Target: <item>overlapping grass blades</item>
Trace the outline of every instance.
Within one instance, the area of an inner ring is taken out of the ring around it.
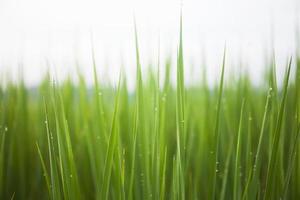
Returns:
[[[128,90],[127,79],[134,77],[121,75],[116,87],[103,83],[97,71],[94,46],[92,48],[93,72],[94,84],[89,88],[79,71],[77,84],[68,79],[58,82],[48,74],[40,85],[34,89],[26,87],[22,81],[16,84],[8,82],[0,90],[0,199],[162,199],[280,199],[300,199],[300,161],[299,146],[300,122],[299,118],[300,102],[300,62],[298,57],[293,58],[296,68],[294,72],[291,58],[288,63],[284,83],[277,85],[275,58],[271,59],[266,67],[267,75],[263,84],[254,87],[248,74],[234,75],[225,80],[226,47],[224,51],[219,82],[215,86],[208,84],[205,71],[208,66],[201,66],[203,74],[199,74],[199,82],[193,85],[186,85],[184,73],[186,69],[183,42],[182,16],[180,16],[179,44],[175,63],[170,57],[166,60],[161,60],[160,55],[148,71],[141,65],[137,25],[134,26],[136,61],[136,82],[134,91]],[[176,74],[176,84],[171,83],[173,70]],[[295,73],[295,80],[289,79]]]

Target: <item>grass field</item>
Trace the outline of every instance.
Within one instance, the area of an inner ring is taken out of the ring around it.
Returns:
[[[300,199],[300,148],[299,144],[300,120],[300,60],[296,58],[288,59],[283,83],[277,83],[275,63],[272,59],[266,67],[267,73],[262,84],[255,87],[247,74],[233,76],[230,80],[223,80],[226,73],[226,48],[224,51],[223,64],[220,68],[219,83],[212,87],[208,85],[204,75],[199,86],[185,86],[182,32],[180,30],[177,65],[173,66],[168,62],[164,66],[154,65],[149,73],[142,74],[140,65],[137,32],[136,32],[136,89],[132,92],[128,90],[125,76],[121,74],[116,86],[109,86],[99,80],[94,62],[94,86],[89,88],[79,72],[79,83],[75,84],[69,79],[59,83],[48,74],[36,89],[30,89],[21,81],[17,84],[7,82],[0,88],[0,199],[183,199]],[[177,72],[176,84],[171,84],[170,77],[171,67],[175,67]],[[161,68],[167,73],[160,74]]]

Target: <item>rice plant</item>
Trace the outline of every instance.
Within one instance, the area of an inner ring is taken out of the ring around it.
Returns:
[[[140,58],[138,31],[135,24],[136,64],[136,82],[134,91],[129,91],[126,76],[120,72],[119,81],[115,86],[108,86],[99,79],[93,49],[94,86],[88,87],[82,74],[78,73],[78,85],[68,79],[61,81],[47,73],[42,82],[34,89],[27,87],[22,80],[16,84],[8,81],[0,89],[0,199],[193,199],[300,199],[300,157],[299,153],[300,113],[300,59],[296,57],[288,59],[283,83],[277,83],[275,60],[270,61],[264,83],[255,87],[248,74],[236,75],[235,79],[226,80],[226,46],[221,60],[219,85],[211,87],[204,77],[199,85],[186,86],[184,76],[185,67],[182,23],[181,19],[180,25],[177,61],[174,66],[167,60],[165,65],[153,64],[149,73],[142,74]],[[172,68],[176,70],[176,84],[171,83],[170,72]],[[160,73],[164,67],[165,74]]]

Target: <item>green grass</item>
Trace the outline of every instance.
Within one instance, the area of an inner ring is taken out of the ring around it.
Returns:
[[[226,47],[219,70],[220,75],[219,84],[213,87],[208,85],[205,73],[199,75],[199,84],[186,86],[184,78],[184,53],[182,23],[181,21],[176,65],[172,66],[170,60],[160,61],[159,54],[157,64],[153,64],[148,73],[142,74],[137,27],[135,25],[136,65],[136,82],[134,91],[129,92],[127,85],[127,77],[120,73],[118,84],[112,86],[102,82],[98,76],[93,47],[92,49],[94,85],[87,88],[86,81],[79,72],[77,85],[69,79],[59,82],[48,74],[36,89],[27,88],[21,79],[17,84],[7,81],[5,86],[1,86],[0,94],[0,199],[222,199],[300,199],[300,156],[299,152],[300,118],[300,60],[292,57],[287,64],[283,83],[277,83],[275,60],[270,61],[270,66],[266,66],[267,75],[261,85],[255,87],[246,73],[227,80]],[[176,70],[176,85],[170,82],[172,69]],[[200,66],[204,72],[206,66]]]

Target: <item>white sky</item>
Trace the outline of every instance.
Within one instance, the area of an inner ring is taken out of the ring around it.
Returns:
[[[90,38],[91,32],[93,33],[98,69],[103,79],[117,79],[120,68],[120,63],[124,62],[126,74],[132,83],[134,79],[135,65],[133,22],[133,13],[135,13],[138,27],[142,63],[144,68],[150,60],[154,61],[157,57],[159,39],[162,58],[171,53],[175,59],[178,39],[180,5],[183,4],[184,42],[184,50],[187,82],[197,81],[201,75],[201,65],[204,55],[208,68],[208,79],[212,82],[218,77],[223,48],[226,41],[230,66],[235,66],[242,60],[254,78],[261,75],[266,54],[271,48],[273,39],[278,66],[278,71],[282,72],[288,56],[294,53],[296,25],[300,20],[300,0],[184,0],[183,2],[176,0],[0,0],[0,80],[8,74],[15,79],[22,64],[26,82],[31,85],[36,83],[42,78],[41,74],[45,72],[47,59],[59,78],[63,78],[67,74],[76,74],[75,59],[81,64],[80,69],[91,83],[92,77]]]

